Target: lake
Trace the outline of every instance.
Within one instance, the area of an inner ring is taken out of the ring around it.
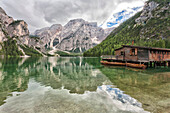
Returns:
[[[56,58],[58,57],[48,57],[46,58],[16,58],[0,59],[0,113],[146,113],[151,112],[158,113],[162,112],[167,113],[170,111],[170,68],[164,67],[152,69],[142,70],[135,69],[123,67],[106,66],[100,65],[100,59],[98,58],[67,57]]]

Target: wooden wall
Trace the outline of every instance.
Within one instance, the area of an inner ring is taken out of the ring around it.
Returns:
[[[118,58],[120,60],[135,61],[137,61],[138,60],[137,55],[137,49],[135,49],[135,52],[132,56],[132,48],[129,48],[125,47],[121,49],[120,49],[116,51],[115,50],[116,58]],[[121,52],[124,52],[125,54],[125,56],[121,55]]]
[[[151,61],[165,61],[170,60],[170,52],[162,51],[152,51],[151,49],[149,57],[150,62]]]
[[[149,50],[148,49],[144,49],[138,48],[138,54],[137,52],[138,56],[138,60],[144,60],[148,61],[149,59]]]

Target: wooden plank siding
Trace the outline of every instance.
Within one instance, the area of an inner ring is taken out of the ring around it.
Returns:
[[[139,48],[138,51],[137,55],[138,53],[138,60],[142,60],[149,61],[149,53],[147,49],[143,49]]]
[[[149,59],[151,61],[170,61],[170,52],[164,51],[160,51],[150,50]]]
[[[128,60],[129,61],[129,60],[136,61],[138,60],[138,57],[137,57],[137,52],[135,51],[135,54],[132,54],[132,51],[131,48],[124,47],[124,48],[120,49],[116,51],[115,51],[116,57],[118,60]],[[136,49],[137,50],[137,49]],[[123,54],[122,53],[123,53]]]

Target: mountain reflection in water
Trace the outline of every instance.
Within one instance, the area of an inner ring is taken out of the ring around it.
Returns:
[[[33,113],[44,113],[67,112],[76,113],[74,112],[94,113],[98,112],[103,113],[118,113],[123,112],[121,113],[137,112],[141,113],[145,112],[142,107],[142,104],[135,99],[123,93],[122,91],[115,87],[115,85],[124,89],[124,87],[119,86],[119,82],[125,82],[121,80],[131,80],[132,84],[135,78],[136,80],[135,85],[140,83],[137,75],[132,79],[127,73],[131,75],[135,73],[142,74],[149,74],[146,72],[137,72],[120,68],[112,68],[101,66],[99,62],[101,60],[97,58],[59,58],[52,57],[48,58],[21,58],[1,59],[0,62],[0,113],[16,113],[20,112]],[[159,73],[158,75],[149,77],[154,83],[150,83],[154,85],[155,81],[160,82],[158,78],[163,78]],[[146,76],[139,80],[147,83],[148,78]],[[162,81],[167,82],[169,81],[166,75],[164,75],[167,81]]]

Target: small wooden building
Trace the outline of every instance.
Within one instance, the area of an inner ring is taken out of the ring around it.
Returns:
[[[113,58],[102,58],[102,64],[106,64],[127,65],[125,66],[129,65],[129,67],[136,67],[147,68],[149,65],[149,63],[151,68],[153,66],[152,63],[154,64],[154,67],[159,66],[166,66],[166,65],[170,66],[170,49],[161,48],[145,47],[129,45],[123,45],[122,47],[115,50],[115,57]]]
[[[152,61],[170,61],[170,49],[159,48],[145,47],[137,46],[123,45],[122,47],[115,50],[115,54],[117,59],[129,61],[147,62]]]

